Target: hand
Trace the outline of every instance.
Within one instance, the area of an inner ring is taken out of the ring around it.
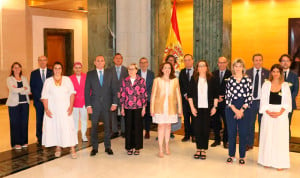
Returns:
[[[220,95],[218,101],[218,102],[222,102],[224,99],[223,98],[225,97]]]
[[[18,88],[14,85],[12,85],[13,88]]]
[[[27,90],[29,88],[25,87],[24,86],[24,90]]]
[[[144,117],[144,116],[146,112],[144,106],[142,110],[141,116]]]
[[[121,110],[121,115],[124,116],[125,116],[125,111],[123,107]]]
[[[110,110],[113,111],[115,111],[117,109],[117,105],[112,105]]]
[[[154,118],[154,113],[150,113],[152,118],[153,116]]]
[[[46,115],[50,118],[52,118],[52,114],[48,108],[45,113],[46,113]]]
[[[186,94],[184,97],[187,101],[188,99],[187,95]]]
[[[178,113],[178,117],[182,117],[182,113],[180,113],[182,112]]]
[[[70,106],[67,111],[68,112],[68,116],[70,116],[71,115],[73,111],[73,107]]]
[[[272,118],[276,118],[280,116],[281,114],[282,116],[282,112],[269,112],[269,114]]]
[[[191,111],[194,117],[195,116],[196,118],[197,114],[197,111],[195,107],[193,107],[192,106]]]
[[[87,112],[88,114],[92,114],[93,112],[93,111],[92,107],[87,107]]]
[[[120,98],[120,92],[118,92],[117,95],[118,98]]]
[[[216,108],[214,106],[211,110],[210,115],[211,116],[215,115],[216,111]]]
[[[241,119],[244,115],[242,110],[238,110],[236,108],[234,112],[235,114],[234,118],[239,119]]]

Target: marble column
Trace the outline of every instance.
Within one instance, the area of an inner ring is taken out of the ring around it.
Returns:
[[[88,62],[89,70],[94,69],[94,60],[97,55],[103,55],[106,60],[106,66],[110,66],[112,62],[113,56],[115,52],[115,44],[116,36],[115,38],[116,29],[115,31],[116,25],[116,0],[88,0]]]

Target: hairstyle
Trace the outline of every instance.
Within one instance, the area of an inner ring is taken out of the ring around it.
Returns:
[[[123,55],[122,57],[121,53],[117,53],[114,55],[114,59],[117,55],[120,55],[123,60]]]
[[[74,68],[76,65],[80,65],[82,67],[83,66],[81,62],[75,62],[73,65]]]
[[[245,64],[242,58],[237,58],[237,60],[236,58],[232,64],[231,70],[233,75],[235,75],[236,74],[234,70],[234,68],[237,64],[241,64],[243,68],[243,75],[245,75],[246,69],[245,68]]]
[[[254,58],[258,56],[260,56],[262,59],[263,61],[263,55],[259,53],[257,53],[253,55],[252,60],[253,62],[254,60]]]
[[[53,64],[53,70],[55,65],[60,65],[63,71],[63,66],[61,62],[57,61]]]
[[[21,77],[22,75],[22,65],[18,62],[14,62],[11,66],[11,71],[10,76],[11,76],[15,77],[13,69],[14,66],[17,65],[21,68],[20,75]]]
[[[46,56],[42,55],[40,56],[38,56],[38,60],[40,60],[40,58],[45,57],[48,61],[48,58]]]
[[[174,58],[174,62],[176,65],[177,61],[177,58],[173,55],[168,55],[165,60],[165,62],[169,62],[167,61],[171,58]]]
[[[176,78],[175,73],[175,71],[171,63],[169,62],[165,62],[161,64],[159,68],[159,72],[158,77],[162,77],[164,75],[163,71],[162,71],[164,66],[168,64],[168,66],[169,64],[171,68],[171,72],[169,78],[169,79],[173,79]]]
[[[129,69],[130,66],[133,66],[137,71],[138,69],[138,67],[136,63],[132,63],[128,65],[127,69]]]
[[[185,53],[184,58],[188,56],[189,56],[193,59],[192,60],[194,59],[192,55],[190,54],[186,54]]]
[[[292,57],[288,54],[284,54],[280,56],[279,61],[280,62],[281,62],[283,57],[285,57],[289,58],[290,62],[292,62]]]
[[[280,81],[281,83],[284,82],[283,69],[281,65],[279,64],[276,64],[272,65],[272,66],[270,70],[269,79],[271,81],[273,81],[272,71],[275,69],[278,69],[280,73]]]
[[[202,59],[203,60],[199,60],[196,65],[193,76],[195,81],[198,81],[199,75],[200,75],[198,71],[198,67],[201,62],[205,63],[205,65],[207,68],[206,75],[206,79],[208,80],[212,77],[212,73],[210,72],[209,67],[207,61]]]
[[[142,57],[139,59],[139,63],[142,59],[146,59],[148,62],[148,60],[146,57]]]

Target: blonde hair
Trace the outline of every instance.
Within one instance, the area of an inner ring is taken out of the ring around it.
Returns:
[[[130,66],[133,66],[137,71],[138,69],[138,67],[136,63],[132,63],[128,65],[127,69],[129,69]]]
[[[231,67],[232,74],[235,75],[236,74],[234,70],[234,68],[237,64],[241,64],[243,68],[243,72],[242,72],[244,76],[246,72],[245,64],[244,60],[242,58],[238,58],[234,60]]]

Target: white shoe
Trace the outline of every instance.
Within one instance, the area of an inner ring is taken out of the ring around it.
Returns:
[[[22,144],[22,148],[27,148],[28,146],[28,144],[24,144],[23,146]]]
[[[15,145],[13,148],[16,150],[21,150],[22,148],[22,146],[20,145]]]
[[[87,137],[82,137],[82,141],[84,142],[88,142],[88,141]]]

